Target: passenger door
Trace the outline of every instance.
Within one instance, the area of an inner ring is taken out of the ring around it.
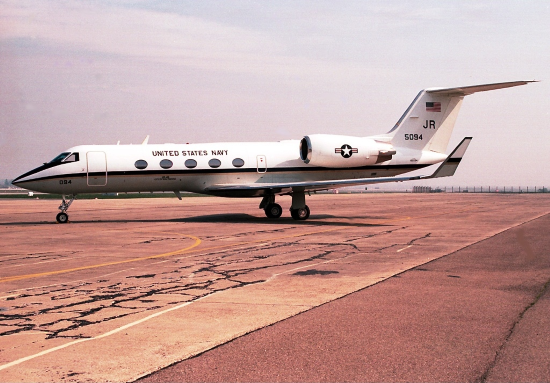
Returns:
[[[107,183],[107,165],[106,156],[105,152],[93,151],[95,152],[87,152],[87,184],[90,186],[105,186]]]

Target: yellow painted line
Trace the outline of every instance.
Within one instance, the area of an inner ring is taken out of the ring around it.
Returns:
[[[0,278],[0,283],[7,282],[11,282],[20,280],[60,274],[102,267],[128,263],[171,256],[179,254],[200,251],[202,253],[214,250],[256,243],[264,243],[282,239],[293,238],[336,231],[351,229],[357,227],[352,225],[348,227],[333,227],[328,229],[269,238],[250,241],[242,241],[234,243],[192,250],[202,243],[200,239],[194,236],[176,233],[171,233],[196,240],[194,244],[186,248],[167,253],[125,260],[85,266],[75,268],[51,271],[47,272]],[[432,217],[451,213],[441,213],[414,217],[405,217],[377,222],[376,224],[382,224],[407,220]],[[466,209],[453,212],[456,213],[477,209],[476,207]],[[197,256],[197,254],[187,256],[190,257]]]
[[[172,233],[196,240],[194,244],[186,248],[167,253],[131,259],[121,261],[109,262],[100,264],[84,266],[68,269],[56,270],[47,272],[0,278],[0,283],[7,282],[11,282],[20,280],[60,274],[102,267],[135,262],[146,260],[172,256],[188,252],[203,242],[198,237],[176,233]],[[332,231],[341,230],[339,227],[318,231],[305,233],[301,233],[278,237],[251,241],[243,241],[235,243],[211,247],[204,249],[197,249],[196,251],[200,250],[201,252],[214,250],[216,249],[248,244],[262,242],[269,242],[280,239],[304,236]]]
[[[232,247],[257,243],[265,243],[283,239],[293,238],[311,235],[324,233],[333,231],[344,230],[345,228],[341,227],[332,228],[323,230],[296,234],[282,236],[248,241],[242,241],[223,245],[204,248],[194,250],[193,252],[200,251],[202,253],[214,250]],[[196,255],[191,256],[197,256]]]
[[[24,362],[71,346],[80,343],[104,338],[164,314],[184,307],[210,296],[209,294],[194,301],[185,302],[177,306],[169,308],[159,312],[154,313],[146,317],[127,324],[95,337],[80,339],[30,355],[0,366],[0,371],[15,366]],[[186,237],[195,239],[195,243],[187,248],[168,253],[161,254],[129,260],[102,264],[66,270],[62,270],[45,273],[22,276],[18,279],[32,278],[38,276],[55,274],[110,265],[133,262],[141,260],[151,259],[171,256],[179,253],[188,252],[197,247],[202,242],[198,237],[183,235]],[[282,236],[273,238],[242,242],[212,247],[205,249],[195,249],[193,252],[200,250],[205,251],[254,243],[269,242],[276,240],[303,236],[341,230],[345,230],[352,227],[339,227],[318,231]],[[383,221],[384,223],[398,221],[407,220],[415,218],[426,218],[443,214],[435,214],[421,217],[406,217],[398,219]],[[312,266],[312,265],[303,266],[274,275],[271,279],[281,274]],[[322,264],[339,261],[336,259],[321,262],[316,264]],[[471,208],[456,212],[462,212],[475,209]],[[0,278],[0,283],[6,280]]]
[[[262,243],[269,242],[282,239],[292,238],[311,235],[318,234],[335,231],[346,230],[353,228],[358,228],[352,225],[348,227],[343,226],[333,227],[328,229],[310,232],[294,234],[271,238],[266,239],[262,239],[250,241],[244,241],[212,247],[197,249],[192,252],[200,251],[203,252],[219,249],[237,246],[250,244],[257,243]],[[393,219],[381,221],[374,223],[374,225],[386,224],[386,223],[402,221],[414,219],[434,217],[437,216],[451,214],[447,212],[445,213],[433,214],[429,215],[412,217],[408,216],[400,218]],[[470,208],[452,212],[457,213],[473,210],[478,208],[476,207]]]
[[[78,267],[69,269],[57,270],[40,273],[31,274],[0,278],[0,283],[40,277],[60,274],[96,268],[115,265],[128,263],[171,256],[183,253],[196,247],[203,242],[198,237],[181,234],[177,234],[192,239],[195,241],[191,246],[171,252],[154,255],[143,257],[105,263]]]

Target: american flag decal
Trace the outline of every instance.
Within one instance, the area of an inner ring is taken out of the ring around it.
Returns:
[[[439,102],[426,102],[426,111],[433,112],[441,112],[441,103]]]

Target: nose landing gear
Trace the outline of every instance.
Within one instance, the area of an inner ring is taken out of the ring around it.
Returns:
[[[69,208],[72,203],[75,199],[77,195],[69,195],[70,198],[67,202],[65,194],[64,196],[63,194],[61,204],[58,209],[62,211],[56,215],[56,221],[59,223],[64,223],[68,222],[68,215],[66,212]]]
[[[68,214],[67,214],[64,212],[59,212],[56,217],[56,221],[59,223],[64,223],[68,222]]]

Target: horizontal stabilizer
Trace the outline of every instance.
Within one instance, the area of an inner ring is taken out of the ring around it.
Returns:
[[[460,163],[465,152],[473,137],[465,137],[461,142],[438,168],[432,175],[424,178],[435,178],[453,176],[457,168]]]
[[[426,89],[426,92],[435,95],[460,95],[464,96],[479,92],[499,89],[517,86],[524,85],[533,82],[538,82],[536,81],[516,81],[512,82],[507,82],[470,86],[451,88],[432,88]]]

